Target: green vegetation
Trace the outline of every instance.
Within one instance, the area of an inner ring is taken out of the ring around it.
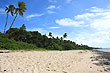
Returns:
[[[34,32],[30,31],[26,31],[26,27],[23,23],[22,27],[18,28],[13,28],[9,29],[6,33],[0,33],[0,48],[10,50],[24,50],[22,49],[27,50],[36,50],[40,49],[38,50],[45,48],[44,51],[45,49],[50,50],[76,50],[81,49],[83,50],[88,49],[92,49],[92,47],[88,47],[87,45],[79,45],[72,41],[68,40],[65,40],[63,39],[67,37],[67,33],[64,33],[63,37],[59,38],[58,35],[56,38],[52,36],[52,34],[50,31],[49,34],[50,37],[48,39],[48,36],[44,35],[43,35],[37,31],[32,31]]]
[[[33,45],[34,44],[30,44],[23,42],[16,42],[15,40],[11,40],[7,38],[1,38],[0,36],[0,49],[11,50],[26,50],[30,49],[35,50],[33,49],[38,49],[37,46]]]

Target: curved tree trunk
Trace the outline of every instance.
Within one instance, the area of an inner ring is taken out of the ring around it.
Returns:
[[[19,13],[17,13],[9,29],[10,30],[13,25],[14,22],[18,14]]]
[[[8,18],[9,14],[7,14],[6,22],[4,30],[4,34],[6,29]]]

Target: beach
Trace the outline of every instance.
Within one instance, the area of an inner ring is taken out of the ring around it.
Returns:
[[[71,50],[69,51],[19,51],[9,52],[11,51],[7,52],[1,52],[0,55],[0,73],[110,73],[110,66],[109,61],[110,61],[108,57],[110,56],[107,56],[102,52],[87,50]],[[109,52],[107,55],[110,54]]]

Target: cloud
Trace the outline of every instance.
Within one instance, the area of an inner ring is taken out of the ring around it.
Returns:
[[[5,9],[1,8],[0,9],[0,14],[5,14]]]
[[[97,13],[102,12],[110,11],[108,9],[104,9],[95,7],[91,7],[91,9],[87,9],[91,11],[89,12],[99,12]]]
[[[59,9],[61,6],[49,5],[51,6],[49,6],[45,9],[50,10],[55,9]]]
[[[89,13],[90,12],[79,15],[75,16],[75,20],[78,20],[83,21],[90,26],[90,27],[100,31],[100,30],[107,31],[110,29],[110,20],[109,22],[110,16],[110,9],[103,9],[95,7],[90,7],[93,9],[88,10],[91,12]]]
[[[49,10],[48,9],[47,13],[50,14],[56,13],[56,12]]]
[[[110,47],[109,45],[110,43],[110,32],[100,31],[98,32],[93,33],[89,33],[85,32],[87,33],[82,33],[82,31],[79,35],[78,33],[77,37],[74,39],[75,41],[76,42],[79,44],[83,44],[91,46],[98,47],[106,48]],[[79,38],[80,38],[80,39],[79,40]]]
[[[50,5],[50,6],[45,9],[55,9],[57,7],[54,5]]]
[[[30,14],[32,15],[28,15],[26,18],[26,19],[30,19],[30,18],[43,16],[45,14]]]
[[[53,11],[53,9],[59,9],[61,6],[50,5],[50,6],[46,8],[48,14],[52,14],[57,12]]]
[[[91,9],[85,9],[89,12],[78,15],[77,14],[74,18],[75,20],[84,21],[84,23],[88,25],[91,29],[91,33],[88,33],[86,30],[83,34],[82,32],[77,35],[76,39],[75,37],[76,42],[80,44],[81,43],[91,46],[98,47],[109,48],[110,46],[109,47],[110,41],[110,31],[109,33],[110,25],[110,9],[105,9],[94,7],[89,8]]]
[[[57,12],[53,11],[53,9],[60,9],[61,6],[50,5],[50,6],[46,8],[48,14],[52,14]]]
[[[90,10],[89,8],[87,13],[80,14],[75,16],[74,19],[68,18],[58,19],[57,18],[56,23],[63,26],[78,26],[76,27],[82,26],[80,27],[87,26],[93,28],[96,30],[106,30],[110,29],[110,20],[109,22],[110,18],[110,9],[104,9],[95,7],[91,7]]]
[[[88,9],[86,9],[86,12],[81,14],[79,14],[73,17],[73,19],[69,18],[65,18],[59,19],[56,20],[56,23],[62,26],[68,27],[66,26],[77,27],[82,27],[87,26],[85,27],[91,29],[89,30],[87,29],[86,31],[86,29],[83,31],[78,30],[80,31],[80,32],[76,34],[76,38],[72,38],[79,44],[82,44],[80,43],[85,44],[91,46],[99,47],[103,47],[107,48],[110,47],[109,43],[110,45],[110,9],[105,9],[107,8],[103,9],[103,8],[92,7]]]
[[[73,26],[78,27],[82,25],[83,23],[84,25],[84,21],[75,21],[69,18],[65,18],[63,19],[58,20],[57,18],[56,23],[62,26]]]
[[[57,29],[61,27],[59,27],[48,27],[51,29]]]

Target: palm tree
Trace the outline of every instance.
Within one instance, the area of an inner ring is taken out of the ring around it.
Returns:
[[[67,38],[67,33],[64,33],[63,38]]]
[[[23,1],[19,2],[21,1],[18,1],[18,8],[15,9],[15,13],[16,15],[9,29],[11,29],[11,28],[13,25],[14,21],[15,21],[18,14],[23,17],[23,12],[26,12],[27,8],[26,9],[26,5]]]
[[[60,38],[62,42],[63,38],[63,37]]]
[[[11,15],[14,16],[14,9],[15,9],[14,5],[10,5],[6,7],[5,6],[5,10],[7,15],[6,22],[4,30],[4,34],[6,29],[8,19],[9,13],[10,11],[11,13]]]
[[[48,37],[49,35],[52,39],[52,31],[51,33],[50,31]]]

